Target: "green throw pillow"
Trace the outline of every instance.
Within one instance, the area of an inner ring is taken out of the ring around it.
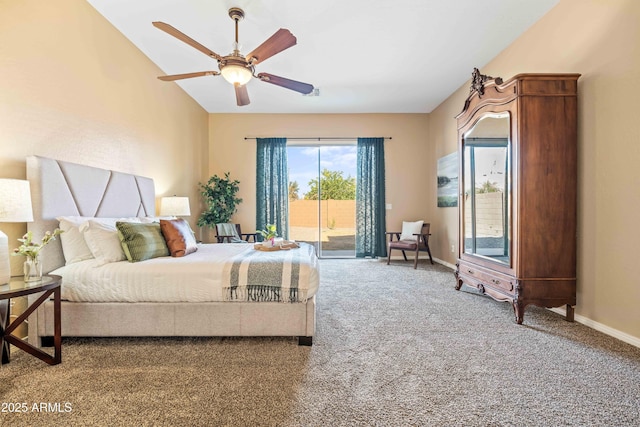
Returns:
[[[140,223],[116,222],[116,226],[122,247],[127,258],[131,262],[136,262],[158,257],[169,255],[169,251],[162,233],[159,223],[150,223],[146,224]]]

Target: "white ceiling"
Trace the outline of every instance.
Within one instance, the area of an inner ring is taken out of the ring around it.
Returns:
[[[228,9],[235,6],[244,9],[245,19],[239,22],[239,39],[242,53],[247,54],[280,28],[288,28],[297,38],[298,44],[255,66],[258,72],[265,72],[312,84],[319,89],[320,97],[311,97],[254,79],[247,86],[252,104],[242,107],[237,107],[233,87],[220,76],[199,77],[177,82],[157,82],[164,85],[178,84],[209,113],[429,113],[470,78],[473,67],[481,68],[560,1],[557,0],[227,0],[86,0],[168,75],[219,69],[216,61],[153,26],[152,21],[161,21],[171,25],[220,55],[231,54],[234,37],[234,22],[228,15]]]

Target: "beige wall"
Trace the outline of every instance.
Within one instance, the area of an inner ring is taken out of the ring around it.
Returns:
[[[637,220],[640,203],[640,175],[638,164],[640,157],[640,137],[636,126],[639,117],[637,100],[640,96],[640,54],[638,50],[640,35],[640,3],[636,0],[561,0],[558,5],[487,65],[478,64],[484,74],[509,78],[517,73],[538,72],[575,72],[583,74],[579,81],[579,127],[578,294],[576,312],[587,324],[595,322],[602,329],[612,328],[640,342],[640,286],[634,267],[637,263],[637,247],[640,237]],[[431,157],[436,158],[456,150],[456,124],[453,118],[461,110],[469,89],[466,84],[430,114],[429,143]],[[431,215],[452,235],[456,233],[458,221],[455,210],[431,209]],[[445,241],[437,238],[432,251],[442,254]],[[452,263],[456,258],[452,256],[446,259]]]
[[[0,123],[0,178],[26,178],[25,157],[33,154],[148,176],[155,179],[158,196],[175,194],[190,196],[193,211],[200,210],[196,183],[206,175],[208,140],[208,114],[176,85],[162,82],[156,79],[162,72],[84,0],[43,1],[39,0],[0,0]],[[25,225],[0,224],[12,243],[25,231]],[[12,274],[19,274],[22,259],[13,256]]]
[[[230,170],[232,178],[240,180],[240,197],[244,199],[233,219],[242,224],[243,230],[255,228],[255,211],[256,145],[255,140],[245,140],[244,137],[273,137],[277,136],[298,137],[393,137],[385,142],[386,180],[386,202],[392,204],[392,209],[387,211],[387,228],[399,229],[403,220],[428,219],[429,204],[434,204],[436,196],[435,169],[428,165],[435,165],[436,160],[430,157],[427,138],[428,130],[428,115],[424,114],[210,114],[210,166],[209,173],[221,175]],[[434,226],[434,234],[439,230]]]

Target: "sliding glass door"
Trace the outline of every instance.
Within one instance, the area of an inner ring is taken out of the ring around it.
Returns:
[[[307,242],[315,246],[320,257],[327,258],[355,257],[355,203],[356,181],[356,146],[353,142],[337,143],[329,145],[302,145],[288,140],[287,151],[289,174],[289,235],[291,239]]]

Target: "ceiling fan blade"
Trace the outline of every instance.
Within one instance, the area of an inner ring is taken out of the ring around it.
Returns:
[[[280,86],[288,89],[296,91],[303,94],[308,94],[312,92],[314,88],[313,85],[285,78],[267,73],[259,73],[257,77],[261,80],[265,82]]]
[[[237,83],[234,85],[237,103],[238,106],[241,106],[248,105],[250,102],[246,85],[241,85]]]
[[[201,72],[197,72],[181,74],[161,76],[157,78],[164,81],[171,81],[196,77],[207,76],[215,76],[221,73],[214,71],[203,71]]]
[[[208,56],[220,61],[222,58],[220,55],[212,51],[183,33],[170,25],[163,22],[156,21],[152,23],[155,27],[173,36],[187,44],[202,52]]]
[[[253,65],[260,63],[272,56],[292,46],[296,45],[297,41],[296,37],[287,29],[279,29],[277,32],[246,56],[247,60]]]

